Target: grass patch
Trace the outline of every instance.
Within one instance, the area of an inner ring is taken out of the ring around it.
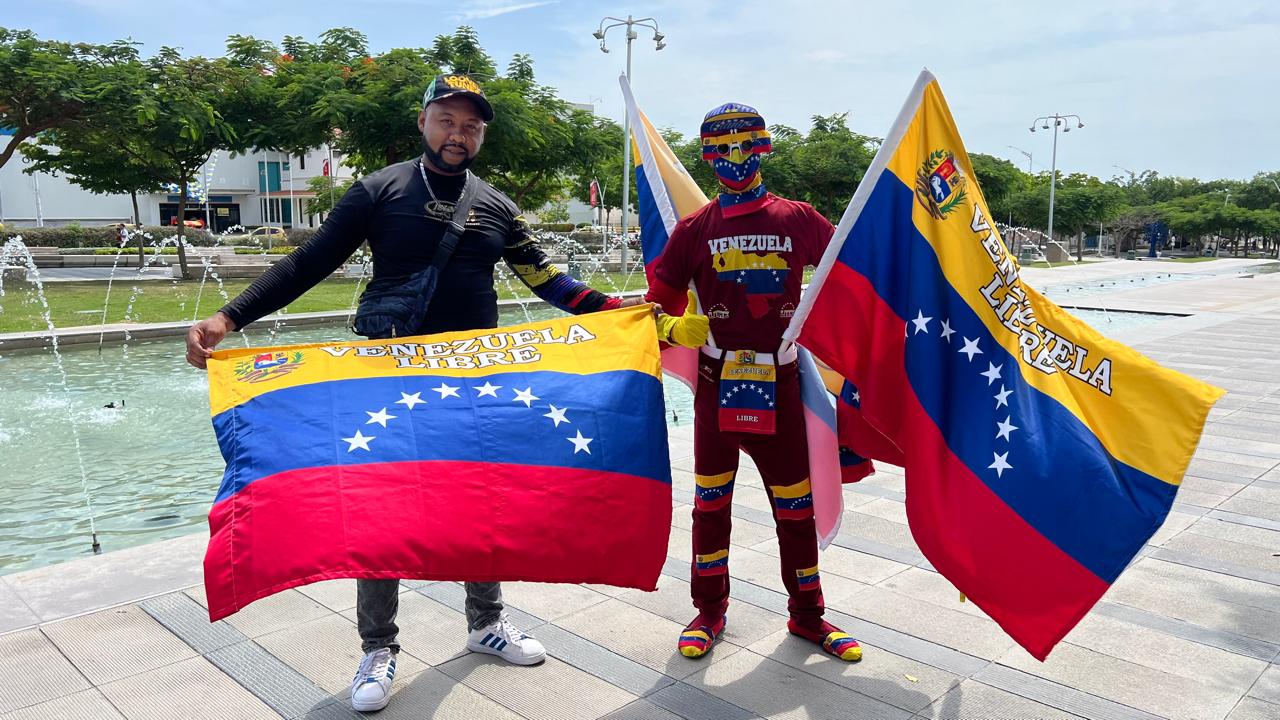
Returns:
[[[209,316],[225,303],[216,282],[208,280],[201,292],[200,281],[172,281],[152,280],[132,282],[127,277],[117,279],[112,286],[106,317],[106,323],[132,322],[143,323],[191,321]],[[96,326],[101,322],[107,283],[98,282],[58,282],[45,285],[45,293],[54,327]],[[41,305],[32,286],[7,283],[0,301],[0,332],[24,332],[46,330]],[[358,289],[355,279],[329,279],[310,289],[286,308],[289,313],[348,310]],[[643,289],[646,282],[642,271],[628,275],[621,273],[599,273],[587,278],[588,284],[606,293]],[[517,280],[511,279],[511,289],[500,279],[495,283],[500,299],[534,299],[533,293]],[[253,281],[247,279],[224,280],[223,288],[228,297],[235,297]]]
[[[1196,263],[1213,261],[1220,258],[1210,256],[1194,256],[1190,257],[1171,258],[1172,262],[1187,263]]]

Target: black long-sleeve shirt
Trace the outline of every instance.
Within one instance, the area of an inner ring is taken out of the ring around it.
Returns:
[[[447,213],[433,219],[426,209],[431,199],[417,160],[394,164],[357,181],[339,202],[311,240],[274,265],[221,310],[240,328],[285,306],[332,273],[367,240],[373,255],[373,281],[382,284],[407,277],[429,266],[447,227]],[[497,306],[492,273],[497,262],[502,259],[539,297],[568,312],[580,313],[615,307],[619,302],[559,272],[538,245],[519,210],[509,198],[478,178],[477,194],[462,237],[439,279],[420,332],[427,333],[497,327]],[[460,197],[465,176],[443,175],[425,170],[437,200],[453,203]]]

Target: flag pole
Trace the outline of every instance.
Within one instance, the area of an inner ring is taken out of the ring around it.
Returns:
[[[888,162],[901,142],[906,130],[922,102],[925,87],[937,79],[925,67],[919,74],[913,87],[846,209],[795,313],[783,336],[784,343],[795,342],[814,303],[817,295],[841,250],[843,239],[847,236],[867,202],[879,176],[884,172]]]

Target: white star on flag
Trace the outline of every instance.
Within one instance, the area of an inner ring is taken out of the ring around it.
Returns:
[[[944,319],[942,323],[941,337],[949,343],[950,341],[950,336],[956,332],[950,328],[949,319]]]
[[[541,399],[531,393],[531,387],[524,390],[516,390],[516,395],[513,401],[516,402],[524,402],[527,407],[531,407],[531,403],[536,400]]]
[[[366,411],[370,418],[366,423],[367,424],[379,423],[383,428],[387,427],[387,420],[394,419],[398,416],[388,415],[386,407],[377,412],[377,413]]]
[[[1007,462],[1008,452],[1001,454],[997,453],[993,453],[994,459],[992,464],[987,468],[996,470],[998,478],[1002,476],[1002,472],[1008,469],[1012,469],[1012,466]]]
[[[964,338],[965,346],[957,352],[966,354],[971,363],[975,354],[984,354],[979,347],[978,349],[978,340],[974,339]]]
[[[928,324],[933,318],[924,316],[921,310],[918,310],[917,318],[910,320],[915,326],[915,330],[913,334],[917,334],[921,332],[928,334]]]
[[[413,395],[401,392],[402,399],[398,401],[394,404],[404,404],[411,410],[417,404],[424,404],[427,402],[421,399],[421,392],[411,394]]]
[[[500,386],[496,386],[487,381],[484,385],[473,388],[478,391],[478,397],[490,396],[496,399],[497,395],[496,391],[502,387]]]
[[[558,408],[554,405],[550,405],[550,411],[542,416],[551,419],[557,428],[561,422],[570,423],[565,415],[567,408]]]
[[[593,438],[584,438],[579,430],[574,438],[565,438],[569,441],[574,444],[574,454],[576,454],[580,451],[584,451],[590,455],[589,443],[592,442]]]
[[[351,452],[358,448],[368,451],[370,450],[368,443],[377,436],[364,436],[358,429],[354,436],[349,438],[341,439],[349,444],[348,452]]]
[[[443,382],[442,384],[433,390],[440,394],[442,400],[448,397],[460,397],[457,392],[459,387],[450,386]]]
[[[1012,393],[1012,391],[1006,389],[1002,383],[1001,391],[993,397],[997,400],[997,408],[1008,405],[1007,399]]]
[[[1013,430],[1020,429],[1010,422],[1011,416],[998,424],[999,431],[997,434],[996,439],[1004,438],[1006,440],[1010,440],[1010,434]]]
[[[983,376],[988,378],[988,385],[992,385],[996,379],[1001,379],[1001,374],[1002,366],[997,366],[989,362],[988,370],[980,374]]]
[[[860,391],[855,389],[852,394],[852,398],[855,403],[860,403]]]

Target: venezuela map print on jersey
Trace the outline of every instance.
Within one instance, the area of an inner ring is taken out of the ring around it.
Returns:
[[[720,281],[735,283],[744,287],[749,311],[754,318],[763,317],[768,311],[772,300],[783,293],[790,268],[783,254],[792,251],[792,238],[775,235],[740,235],[708,240],[713,265]]]

